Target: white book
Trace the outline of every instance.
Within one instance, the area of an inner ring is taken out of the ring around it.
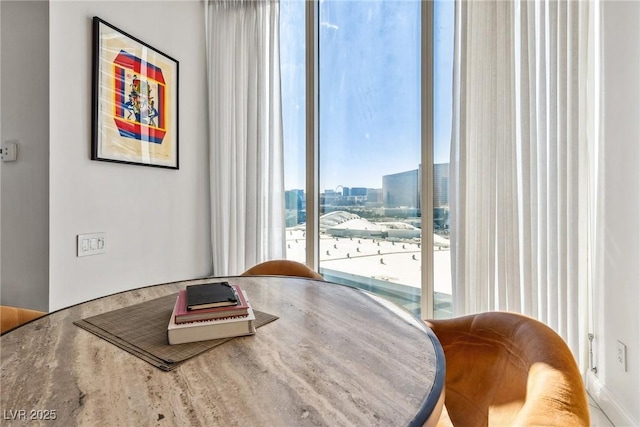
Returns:
[[[175,304],[168,327],[168,340],[170,345],[231,337],[251,335],[255,334],[255,315],[249,301],[248,316],[224,318],[175,324],[175,316],[177,307]],[[243,292],[246,300],[246,293]]]

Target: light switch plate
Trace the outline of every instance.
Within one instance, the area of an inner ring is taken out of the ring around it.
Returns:
[[[83,234],[77,235],[77,256],[80,257],[101,254],[106,252],[106,233],[92,233],[88,234]]]

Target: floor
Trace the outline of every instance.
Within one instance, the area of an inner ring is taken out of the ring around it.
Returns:
[[[589,396],[588,396],[591,418],[591,427],[614,427],[613,425],[602,411],[594,400]]]

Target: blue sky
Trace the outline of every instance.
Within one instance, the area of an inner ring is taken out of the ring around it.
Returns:
[[[382,175],[417,169],[420,156],[420,1],[365,1],[323,0],[320,10],[320,189],[333,189],[340,185],[347,187],[382,187]],[[281,53],[284,131],[285,135],[285,189],[304,188],[304,2],[296,0],[282,0],[281,5]],[[453,26],[442,22],[453,22],[453,1],[436,2],[436,118],[434,156],[437,163],[448,162],[451,121],[451,55],[453,43]]]

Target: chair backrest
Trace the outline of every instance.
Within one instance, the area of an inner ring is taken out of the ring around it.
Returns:
[[[304,264],[295,261],[287,260],[272,260],[255,265],[243,273],[242,276],[271,275],[291,276],[311,278],[318,280],[324,280],[324,278],[318,273]]]
[[[8,306],[0,306],[0,333],[4,333],[4,332],[19,326],[30,321],[43,316],[48,313],[39,311],[16,307]]]
[[[585,387],[573,355],[562,338],[550,328],[537,320],[519,314],[502,312],[490,312],[443,320],[431,320],[427,322],[442,344],[446,359],[445,403],[450,420],[443,420],[442,425],[481,426],[589,426],[590,419]]]

